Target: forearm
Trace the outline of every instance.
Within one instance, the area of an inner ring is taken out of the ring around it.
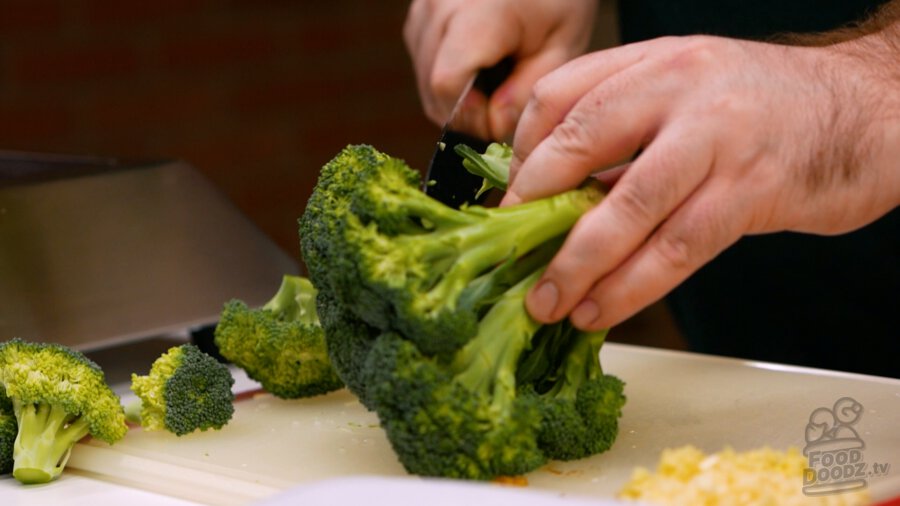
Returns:
[[[861,110],[867,115],[868,124],[865,130],[866,140],[864,144],[869,148],[867,168],[878,173],[879,187],[889,189],[882,195],[888,201],[881,203],[889,209],[900,204],[900,0],[892,0],[859,25],[841,30],[846,38],[830,47],[836,54],[846,59],[849,72],[845,79],[858,84]]]
[[[820,62],[812,67],[817,70],[808,77],[830,87],[834,105],[821,108],[820,126],[813,135],[824,140],[815,151],[809,154],[804,173],[811,177],[807,180],[813,190],[816,185],[835,183],[840,185],[869,187],[872,198],[865,205],[868,209],[854,209],[854,214],[867,216],[866,221],[873,220],[900,203],[900,91],[900,0],[892,0],[859,23],[822,33],[782,35],[775,40],[783,45],[809,47]],[[848,211],[837,204],[830,211],[843,215]],[[816,109],[815,100],[808,105]]]

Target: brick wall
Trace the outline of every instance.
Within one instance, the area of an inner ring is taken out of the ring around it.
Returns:
[[[348,143],[367,142],[420,168],[425,164],[439,130],[425,120],[419,107],[413,76],[400,34],[408,2],[351,0],[314,1],[262,0],[0,0],[0,148],[129,157],[186,158],[220,186],[258,225],[292,255],[300,256],[295,224],[321,165]]]
[[[299,259],[296,223],[322,165],[347,143],[367,142],[418,167],[425,167],[438,132],[421,114],[412,71],[400,35],[408,1],[316,0],[0,0],[0,149],[8,149],[145,158],[184,158],[203,172],[288,253]],[[615,338],[644,344],[683,347],[664,309],[658,305],[617,329]],[[593,47],[605,47],[615,42],[614,2],[603,1]]]
[[[319,167],[348,142],[367,142],[416,164],[423,164],[437,131],[420,113],[411,71],[399,34],[406,8],[406,2],[328,1],[254,1],[156,0],[149,2],[110,0],[3,0],[0,4],[0,148],[133,157],[174,157],[187,159],[206,174],[287,251],[299,256],[295,220],[301,213]]]

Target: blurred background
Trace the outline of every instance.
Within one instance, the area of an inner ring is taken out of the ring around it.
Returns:
[[[314,185],[319,168],[348,143],[368,143],[419,168],[426,166],[439,131],[421,112],[411,66],[400,36],[408,1],[333,0],[328,2],[273,0],[156,0],[149,2],[113,0],[0,0],[0,149],[118,157],[185,159],[218,186],[244,213],[293,258],[300,258],[296,222]],[[612,339],[675,348],[684,347],[664,307],[658,304],[613,332]],[[604,2],[592,47],[598,49],[616,43],[615,2]]]

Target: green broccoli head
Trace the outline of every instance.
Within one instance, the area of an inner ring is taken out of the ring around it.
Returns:
[[[118,397],[109,387],[99,366],[78,352],[57,344],[33,343],[14,339],[0,344],[0,382],[12,403],[18,426],[18,431],[14,449],[14,476],[23,483],[43,483],[53,480],[63,471],[74,444],[87,434],[111,444],[121,439],[127,431],[123,411]]]
[[[353,312],[382,329],[389,325],[386,316],[389,306],[385,300],[358,282],[359,276],[357,263],[346,255],[347,249],[343,242],[345,229],[360,227],[359,218],[351,212],[351,199],[359,184],[358,177],[361,169],[375,169],[389,158],[368,145],[347,146],[322,168],[315,188],[306,205],[305,210],[299,221],[302,253],[312,281],[318,290],[328,292],[344,306],[353,307]]]
[[[591,185],[546,199],[499,209],[465,206],[454,210],[420,192],[418,175],[401,161],[383,155],[369,146],[349,146],[326,166],[300,223],[304,256],[318,292],[317,304],[331,361],[341,378],[369,409],[375,410],[397,456],[409,472],[423,475],[483,479],[528,472],[551,458],[574,458],[607,449],[615,437],[623,397],[621,382],[599,370],[598,352],[605,333],[580,333],[569,324],[541,325],[529,317],[523,301],[579,216],[599,202],[603,194]],[[477,161],[499,166],[508,163],[508,152],[498,149]],[[571,428],[573,436],[556,433]]]
[[[512,287],[490,308],[479,323],[477,335],[447,361],[427,357],[410,341],[389,333],[379,337],[369,357],[368,367],[372,372],[371,394],[382,424],[396,453],[407,470],[416,474],[474,479],[487,479],[500,475],[516,475],[532,470],[547,460],[538,445],[541,416],[538,404],[530,397],[517,395],[515,375],[516,367],[540,325],[527,314],[523,303],[525,294],[538,278],[540,269]]]
[[[226,304],[215,332],[215,342],[221,354],[227,359],[247,372],[248,376],[257,381],[269,392],[281,398],[298,398],[322,394],[341,388],[343,384],[331,364],[326,346],[324,333],[315,308],[316,291],[307,279],[296,276],[285,276],[280,288],[272,300],[259,309],[251,309],[241,301],[233,300]]]
[[[336,374],[348,389],[369,409],[374,409],[368,393],[368,386],[371,381],[366,362],[376,337],[381,334],[380,330],[367,324],[327,292],[319,292],[316,299],[318,312],[327,344],[328,358]]]
[[[608,331],[579,332],[566,322],[552,326],[550,332],[546,332],[520,364],[519,377],[523,385],[522,395],[534,397],[542,412],[542,424],[539,440],[540,447],[551,459],[574,460],[605,451],[611,447],[618,433],[618,419],[625,401],[623,382],[614,376],[603,374],[599,360],[599,352]]]
[[[220,429],[229,422],[234,412],[232,386],[234,381],[226,366],[220,363],[190,343],[169,349],[153,363],[148,376],[132,375],[131,389],[140,399],[140,423],[146,430],[165,430],[180,436],[199,430]]]
[[[343,168],[339,185],[326,167],[300,223],[305,256],[314,285],[332,291],[339,301],[368,323],[383,330],[396,329],[427,354],[450,354],[476,334],[478,317],[475,308],[481,302],[471,296],[473,283],[505,263],[519,259],[546,242],[565,234],[583,213],[600,201],[602,194],[595,186],[589,186],[546,199],[517,206],[491,209],[475,206],[453,209],[419,191],[419,176],[402,161],[388,157],[367,146],[347,147],[331,164]]]

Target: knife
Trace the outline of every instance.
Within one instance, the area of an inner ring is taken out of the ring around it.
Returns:
[[[462,165],[462,158],[455,152],[454,147],[459,144],[465,144],[482,154],[490,143],[492,139],[483,139],[459,130],[458,120],[461,107],[469,93],[474,89],[479,91],[489,98],[511,73],[515,63],[511,57],[506,57],[492,67],[481,69],[473,79],[469,81],[451,112],[449,119],[445,124],[428,168],[423,190],[426,194],[450,206],[457,208],[464,203],[476,204],[482,202],[486,195],[476,199],[476,195],[482,184],[482,178],[468,172]]]

